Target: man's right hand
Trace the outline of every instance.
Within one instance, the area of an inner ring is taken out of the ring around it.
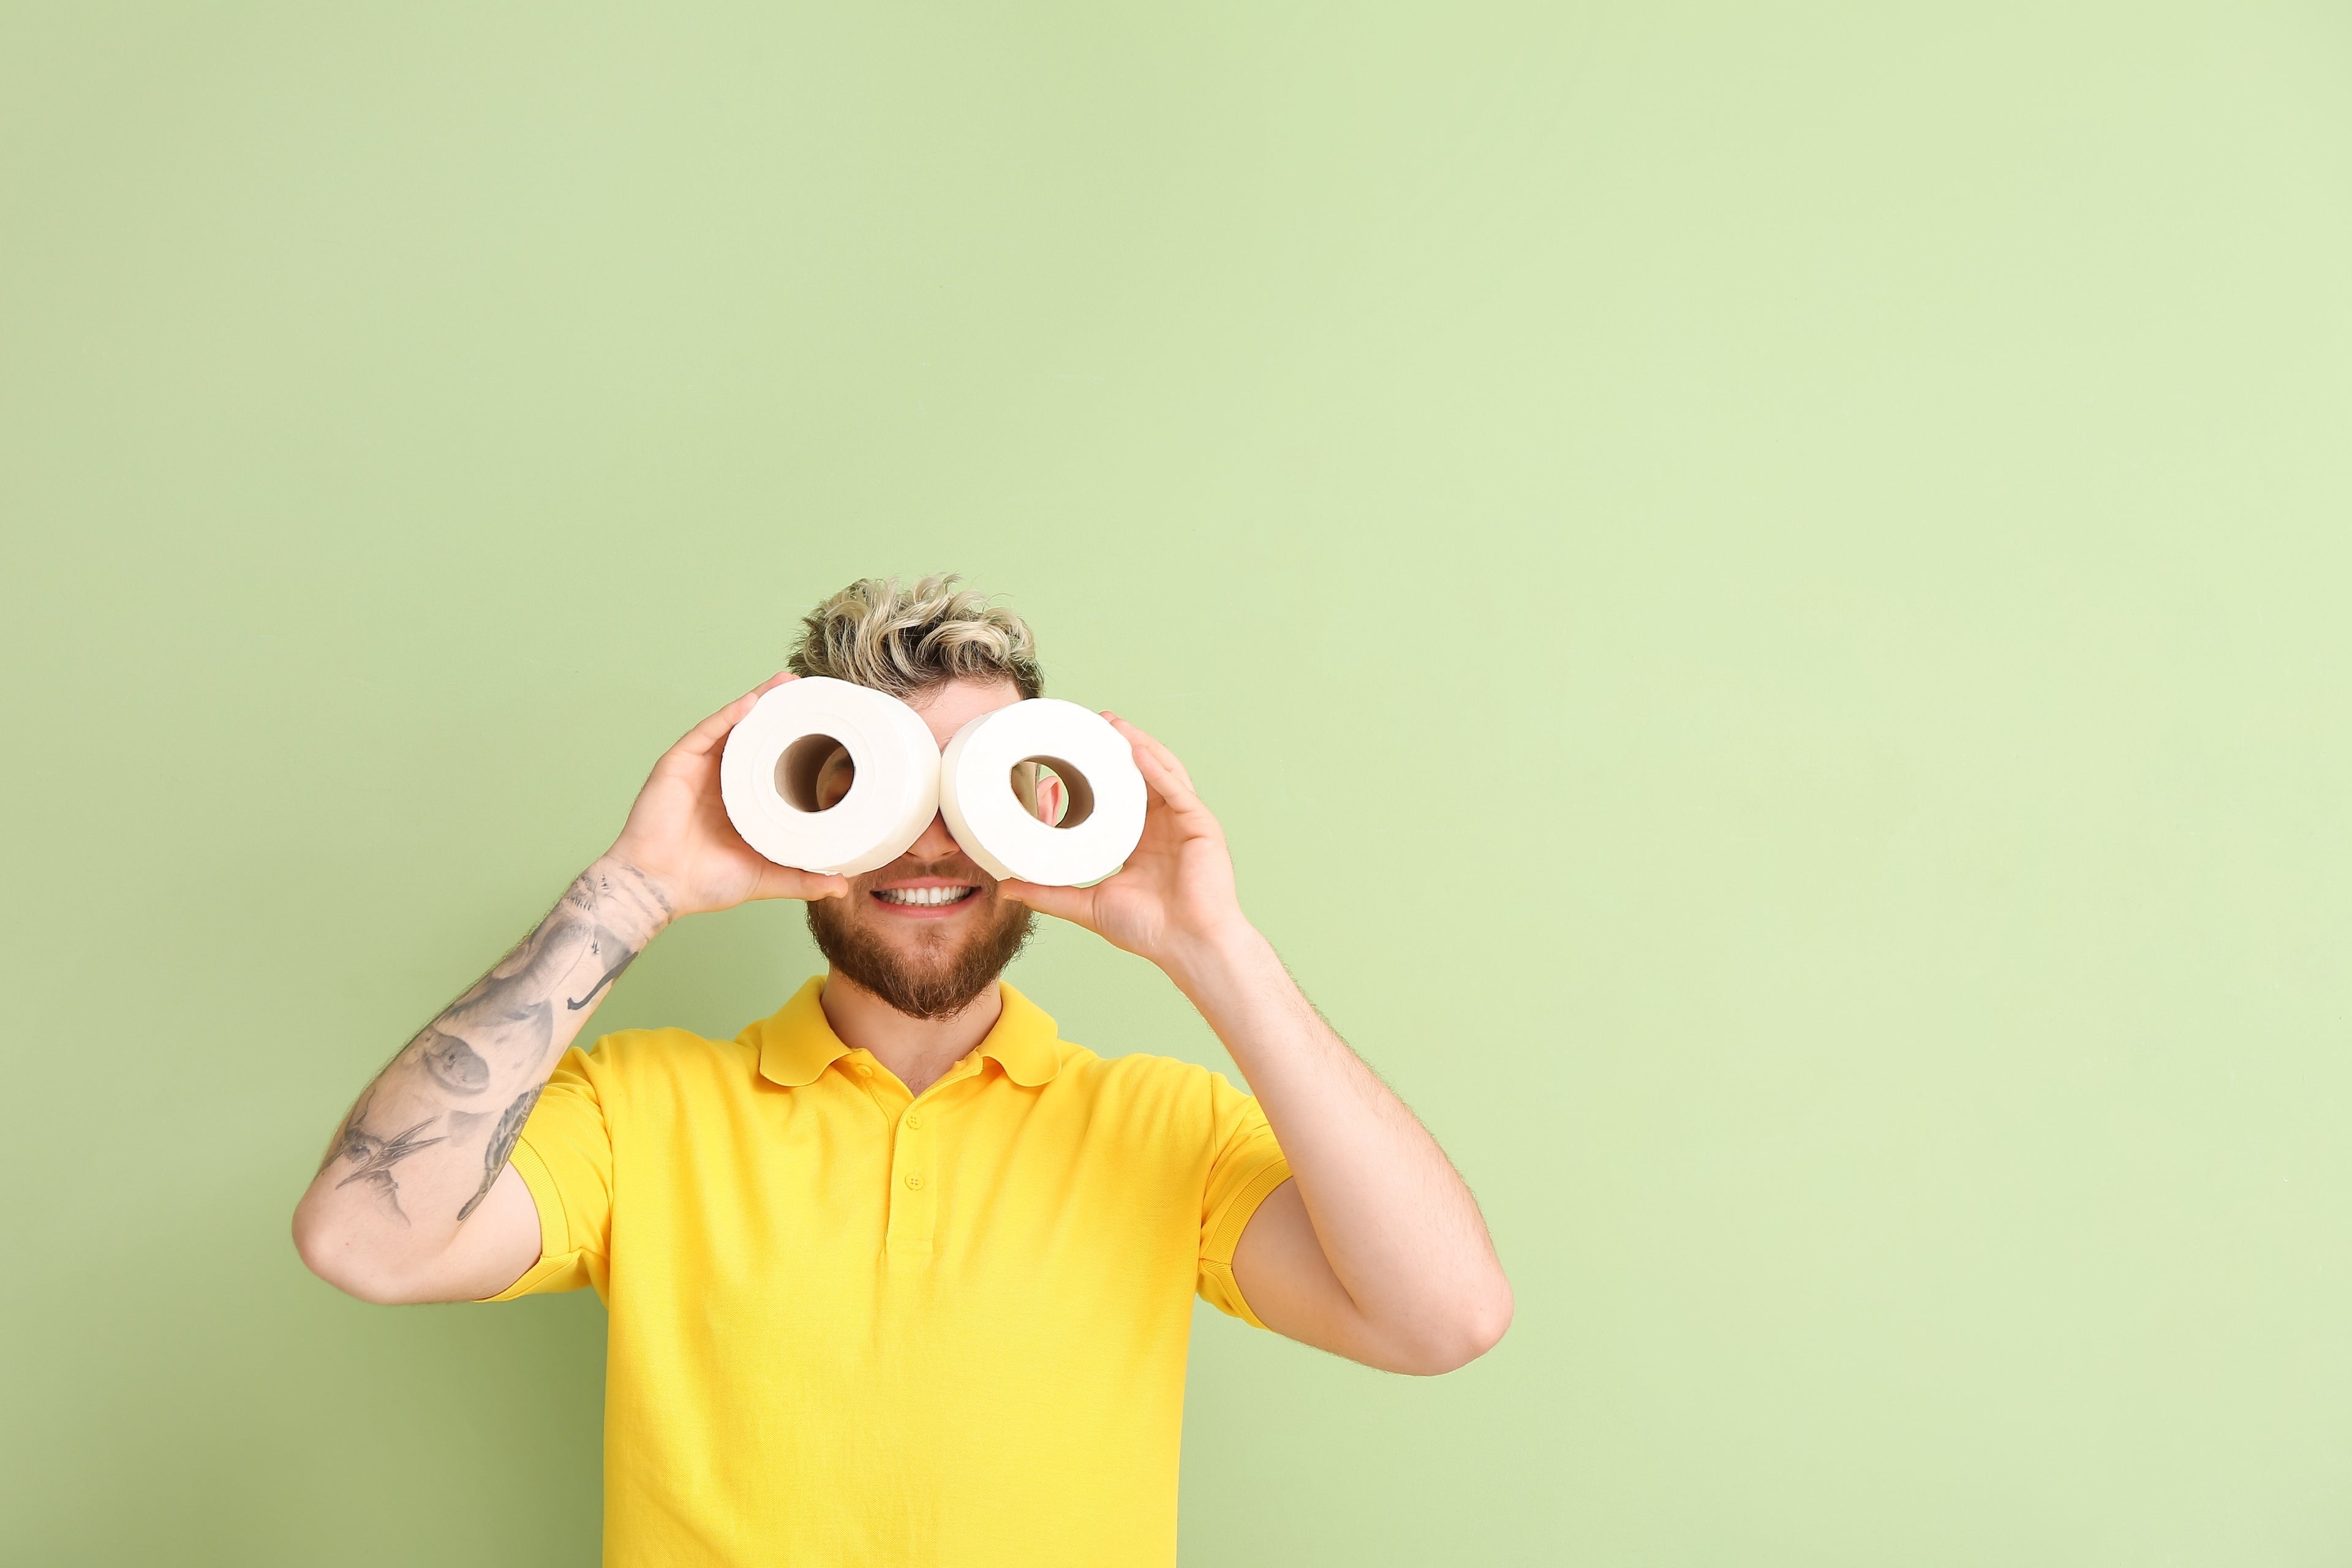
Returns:
[[[765,692],[798,677],[780,673],[697,725],[660,758],[637,797],[610,856],[635,867],[662,888],[675,915],[725,910],[748,900],[783,898],[807,900],[845,897],[850,889],[846,878],[791,868],[771,862],[743,841],[728,816],[720,792],[720,762],[727,736]]]

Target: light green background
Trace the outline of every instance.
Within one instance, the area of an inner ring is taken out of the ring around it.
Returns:
[[[1180,750],[1230,826],[1249,905],[1326,1010],[1438,1132],[1482,1197],[1519,1293],[1516,1329],[1486,1361],[1437,1382],[1380,1376],[1202,1313],[1191,1386],[1181,1512],[1186,1563],[2335,1563],[2352,1552],[2352,18],[2340,5],[2171,5],[9,6],[0,14],[0,519],[5,519],[6,923],[0,1355],[0,1560],[14,1564],[585,1564],[595,1559],[601,1310],[585,1295],[499,1308],[368,1309],[301,1271],[286,1219],[336,1117],[367,1074],[600,851],[660,747],[779,663],[794,615],[855,574],[959,568],[1034,618],[1055,693],[1129,712]],[[661,940],[597,1020],[730,1031],[774,1006],[813,963],[791,907],[697,920]],[[1078,1041],[1223,1063],[1213,1040],[1149,968],[1063,929],[1015,972]]]

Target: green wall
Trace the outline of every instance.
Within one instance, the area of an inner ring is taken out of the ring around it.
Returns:
[[[778,665],[795,613],[857,574],[959,568],[1034,618],[1055,692],[1132,714],[1177,747],[1231,828],[1248,903],[1322,1005],[1436,1131],[1485,1201],[1521,1304],[1497,1352],[1433,1383],[1380,1376],[1202,1314],[1181,1505],[1188,1564],[2339,1563],[2352,1548],[2352,19],[2341,6],[2212,0],[2175,5],[230,6],[9,5],[0,15],[0,454],[8,818],[0,1357],[0,1562],[32,1564],[587,1564],[595,1559],[601,1315],[586,1295],[494,1308],[368,1309],[303,1273],[286,1221],[337,1115],[368,1074],[605,846],[648,763],[677,731]],[[791,907],[697,920],[661,940],[597,1020],[730,1031],[774,1006],[814,961]],[[1061,929],[1015,972],[1078,1041],[1223,1063],[1214,1041],[1148,967]]]

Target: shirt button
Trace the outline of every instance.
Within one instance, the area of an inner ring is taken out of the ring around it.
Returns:
[[[854,1069],[860,1078],[868,1078],[872,1077],[873,1068],[864,1063],[856,1063]]]
[[[910,1173],[905,1177],[905,1185],[911,1190],[919,1190],[924,1184],[924,1177],[918,1173]]]
[[[923,1123],[921,1115],[918,1112],[910,1112],[905,1117],[905,1125],[911,1130],[919,1130]]]

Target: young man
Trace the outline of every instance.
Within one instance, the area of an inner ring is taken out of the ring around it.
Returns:
[[[920,712],[942,746],[968,719],[1040,692],[1032,634],[1017,617],[941,578],[858,582],[811,614],[791,669],[697,726],[657,763],[618,837],[527,940],[408,1044],[357,1100],[295,1214],[296,1245],[320,1278],[375,1303],[499,1299],[593,1284],[609,1305],[604,1560],[614,1564],[1167,1564],[1174,1561],[1179,1436],[1192,1292],[1248,1321],[1379,1368],[1430,1374],[1459,1367],[1496,1342],[1512,1299],[1473,1198],[1431,1137],[1317,1014],[1240,909],[1222,830],[1170,752],[1119,719],[1150,792],[1144,837],[1121,872],[1088,889],[997,881],[974,865],[938,819],[898,862],[847,880],[769,864],[734,834],[719,795],[719,756],[730,727],[777,681],[821,674],[894,692]],[[802,899],[829,972],[730,1042],[666,1029],[606,1035],[587,1052],[566,1048],[620,971],[672,920],[765,898]],[[1146,1055],[1108,1058],[1058,1038],[1053,1019],[997,977],[1028,934],[1033,910],[1076,922],[1158,965],[1199,1009],[1257,1092],[1252,1100],[1207,1069]]]

